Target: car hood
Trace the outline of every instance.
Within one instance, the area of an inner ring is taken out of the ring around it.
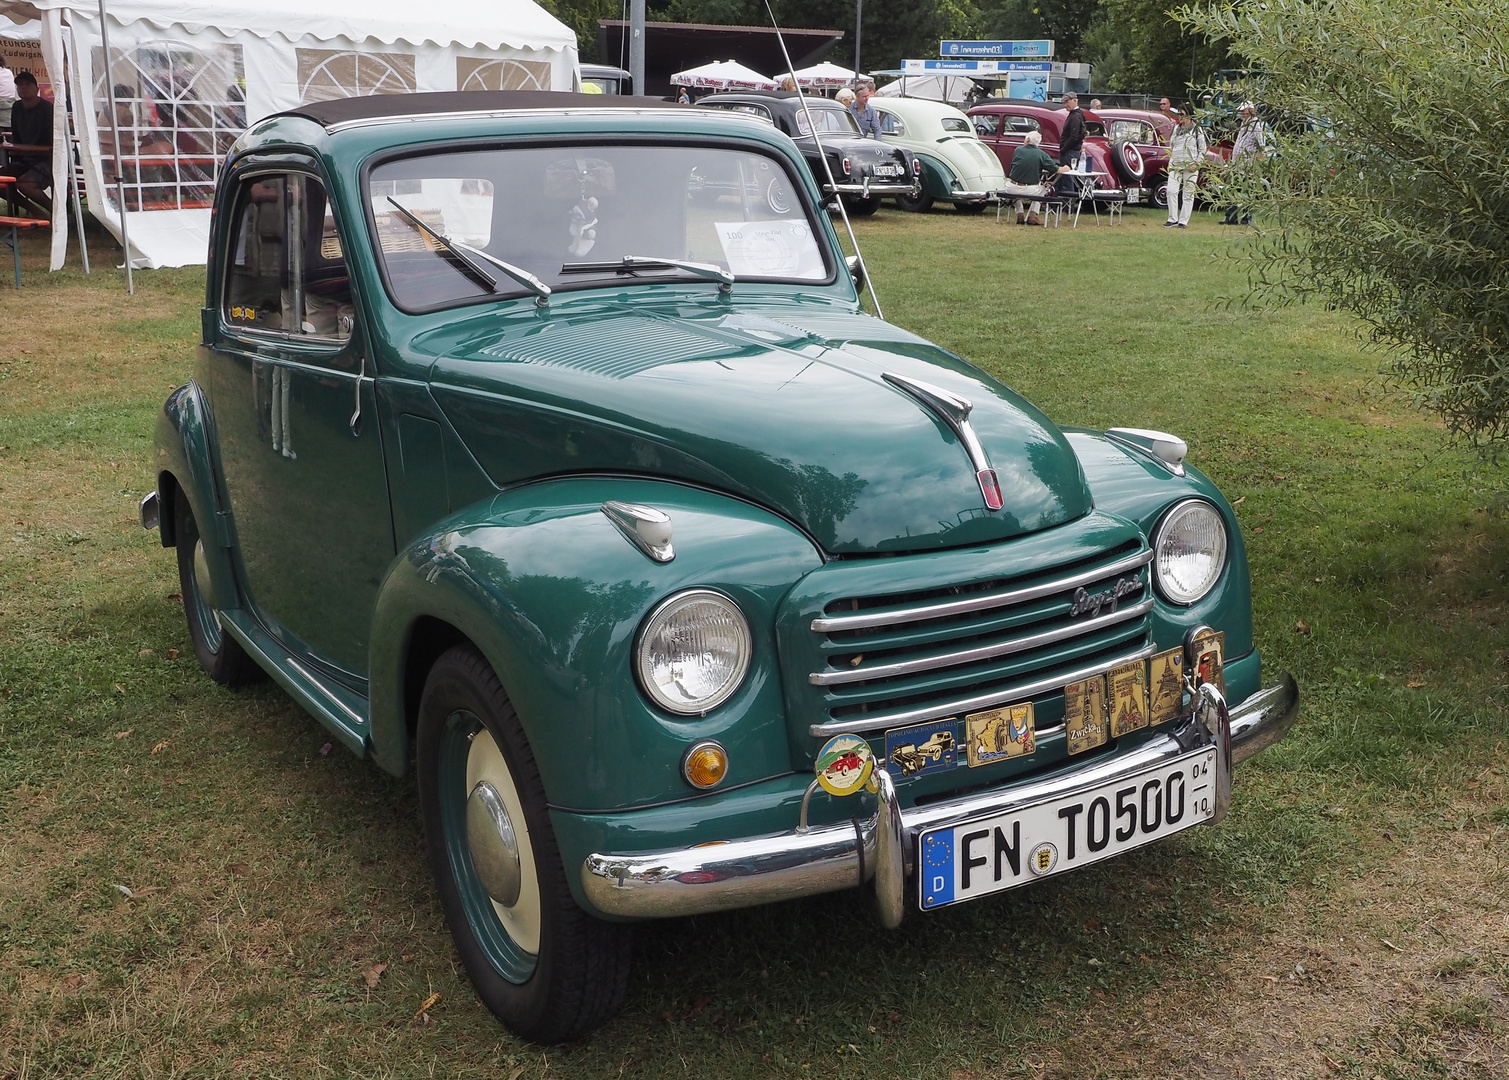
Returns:
[[[432,358],[430,391],[473,456],[496,484],[507,486],[554,474],[631,473],[679,479],[746,497],[801,525],[825,551],[837,553],[901,552],[990,542],[1042,529],[1087,514],[1092,503],[1079,461],[1058,429],[1025,400],[974,367],[923,340],[878,319],[822,303],[763,305],[694,304],[647,308],[641,296],[634,306],[577,300],[546,317],[499,315],[462,322],[417,338],[411,346]],[[989,512],[966,451],[949,427],[911,396],[883,379],[886,372],[926,382],[970,399],[970,422],[999,478],[1005,508]]]

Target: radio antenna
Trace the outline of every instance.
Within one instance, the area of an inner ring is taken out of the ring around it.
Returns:
[[[853,247],[860,271],[870,294],[877,317],[884,318],[872,278],[867,269],[841,194],[837,190],[837,185],[819,135],[818,127],[807,103],[807,99],[796,77],[795,70],[780,27],[774,15],[769,0],[763,1],[776,33],[786,64],[787,72],[796,88],[803,113],[806,119],[836,203]],[[856,71],[856,81],[860,74]]]

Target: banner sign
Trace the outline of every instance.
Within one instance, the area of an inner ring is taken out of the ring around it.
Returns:
[[[1054,55],[1054,40],[1031,40],[977,41],[948,40],[940,41],[940,56],[964,58],[997,58],[1030,57],[1049,58]]]
[[[1052,70],[1052,64],[1048,62],[985,60],[929,60],[907,59],[902,61],[902,71],[908,75],[937,74],[966,75],[998,75],[1011,72],[1034,71],[1048,72]]]

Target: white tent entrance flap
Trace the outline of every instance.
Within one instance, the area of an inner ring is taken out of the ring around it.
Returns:
[[[19,23],[41,24],[41,44],[52,71],[63,71],[62,52],[68,51],[68,74],[90,211],[119,239],[121,206],[113,178],[120,174],[135,267],[203,264],[207,252],[211,202],[219,168],[239,133],[257,119],[307,103],[344,97],[429,91],[526,89],[571,90],[578,82],[576,35],[532,0],[458,0],[426,11],[394,0],[366,0],[357,6],[310,0],[169,3],[165,0],[107,0],[110,54],[108,65],[101,45],[98,0],[0,0],[0,13]],[[54,177],[66,176],[66,119],[58,109]],[[53,267],[61,267],[67,216],[54,212]],[[115,91],[119,147],[110,131],[110,89]]]

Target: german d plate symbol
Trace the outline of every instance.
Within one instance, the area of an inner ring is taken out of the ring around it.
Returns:
[[[815,765],[816,777],[820,786],[830,794],[841,797],[858,791],[868,780],[875,764],[873,753],[867,740],[861,736],[852,734],[839,734],[830,739],[818,753]]]

